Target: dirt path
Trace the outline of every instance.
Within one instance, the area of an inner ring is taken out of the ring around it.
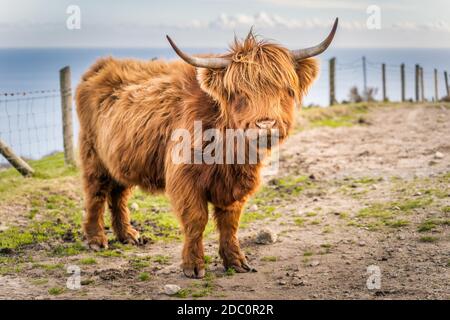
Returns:
[[[60,264],[65,268],[43,269],[29,268],[20,273],[0,276],[0,298],[109,298],[132,299],[168,299],[162,291],[165,284],[175,284],[184,289],[175,298],[274,299],[450,299],[450,174],[450,108],[418,107],[378,108],[364,115],[364,123],[348,127],[330,128],[320,127],[299,132],[287,141],[281,152],[280,170],[276,177],[267,177],[267,201],[275,208],[268,219],[252,221],[240,231],[241,246],[258,272],[246,274],[224,273],[217,255],[216,232],[205,241],[209,273],[205,280],[192,280],[184,278],[178,267],[181,247],[180,242],[156,243],[125,251],[126,257],[134,256],[134,260],[120,256],[103,257],[95,264],[86,263],[80,266],[83,286],[78,290],[65,290],[57,295],[49,295],[49,287],[65,286],[67,265],[79,263],[81,257],[48,258],[38,252],[35,259],[42,263]],[[267,227],[279,237],[274,244],[259,245],[254,242],[255,233]],[[367,286],[368,277],[377,277],[379,271],[380,286]],[[253,213],[262,210],[260,205],[253,205],[246,210]],[[46,278],[45,284],[39,283],[40,278]],[[90,258],[92,253],[84,253],[84,257]]]

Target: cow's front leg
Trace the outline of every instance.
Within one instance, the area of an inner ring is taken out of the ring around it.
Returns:
[[[220,235],[219,254],[223,260],[223,264],[226,269],[231,268],[240,273],[248,272],[254,270],[248,263],[240,248],[237,232],[239,226],[239,222],[244,202],[236,202],[231,205],[226,207],[215,207],[215,211],[214,213],[218,229],[219,229]]]
[[[182,268],[185,275],[190,278],[203,278],[205,274],[204,249],[203,244],[203,235],[208,219],[207,201],[200,201],[183,209],[181,213],[181,220],[184,236],[184,244],[182,254]]]

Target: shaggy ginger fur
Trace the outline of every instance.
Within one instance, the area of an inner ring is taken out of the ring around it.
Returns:
[[[235,41],[226,55],[232,62],[227,68],[219,70],[196,68],[183,62],[120,60],[110,58],[100,59],[83,76],[76,93],[77,109],[80,125],[80,153],[83,175],[86,212],[84,231],[90,247],[107,247],[107,239],[104,232],[103,216],[106,201],[112,214],[112,227],[118,239],[123,242],[138,243],[139,233],[131,226],[127,202],[134,185],[150,192],[165,191],[181,223],[185,238],[182,254],[182,268],[187,277],[203,277],[205,273],[202,237],[208,218],[208,201],[214,205],[214,215],[220,235],[219,253],[226,268],[232,267],[239,272],[245,272],[250,270],[244,255],[240,250],[237,233],[240,216],[246,200],[258,187],[261,164],[174,164],[170,156],[176,142],[170,140],[173,130],[183,127],[192,133],[194,120],[201,120],[204,128],[217,128],[223,132],[227,128],[254,128],[257,121],[263,119],[275,120],[275,128],[279,129],[281,141],[287,136],[293,124],[295,100],[299,102],[318,73],[318,65],[315,59],[293,61],[288,50],[278,45],[256,40],[251,33],[243,42]]]

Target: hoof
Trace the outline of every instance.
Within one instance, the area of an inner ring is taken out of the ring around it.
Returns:
[[[118,236],[118,238],[121,243],[135,245],[139,245],[143,244],[143,239],[140,238],[140,235],[138,231],[132,228],[130,228],[123,234]]]
[[[106,237],[107,236],[101,235],[103,236],[96,236],[89,238],[88,238],[87,242],[88,248],[94,251],[99,251],[103,249],[107,249],[108,247],[108,241]]]
[[[205,274],[205,269],[203,268],[199,268],[195,267],[193,268],[183,268],[183,272],[186,277],[190,278],[199,279],[204,278]]]

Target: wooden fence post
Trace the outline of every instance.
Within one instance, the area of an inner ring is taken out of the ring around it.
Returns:
[[[335,90],[335,69],[336,57],[335,59],[334,57],[329,60],[329,102],[330,106],[334,105],[336,103]]]
[[[450,97],[449,87],[448,80],[448,76],[447,71],[444,71],[444,76],[446,91],[448,97]]]
[[[424,84],[424,80],[423,67],[420,67],[420,98],[421,102],[423,102],[425,101]]]
[[[73,141],[72,111],[72,103],[71,80],[71,74],[70,67],[66,66],[60,70],[60,82],[61,104],[62,111],[63,133],[64,148],[65,162],[68,165],[75,165]]]
[[[18,170],[23,176],[31,176],[34,172],[34,171],[25,161],[15,154],[11,148],[1,139],[0,140],[0,152],[12,166]]]
[[[435,102],[437,102],[439,101],[438,84],[438,70],[436,69],[434,69],[434,87],[435,91],[434,89]]]
[[[418,102],[419,102],[420,97],[419,96],[419,78],[420,68],[418,64],[416,64],[415,67],[415,101]]]
[[[382,90],[383,100],[385,103],[388,99],[387,100],[386,87],[386,65],[384,62],[382,65]]]
[[[401,100],[403,103],[406,99],[405,90],[405,64],[402,63],[401,66]]]

